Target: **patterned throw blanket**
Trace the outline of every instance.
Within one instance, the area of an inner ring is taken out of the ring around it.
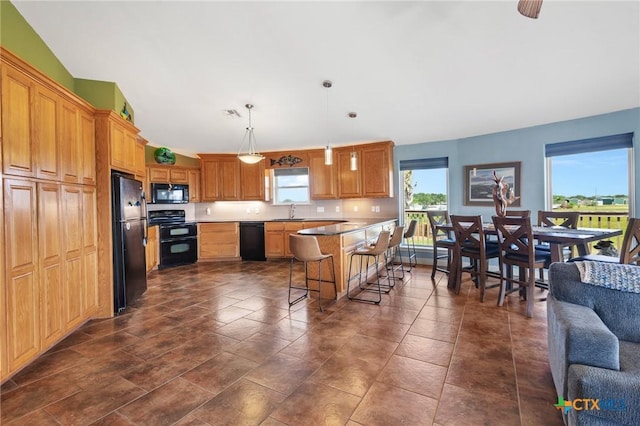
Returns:
[[[581,282],[626,292],[640,293],[640,266],[602,262],[588,261],[579,261],[575,263],[580,272]]]

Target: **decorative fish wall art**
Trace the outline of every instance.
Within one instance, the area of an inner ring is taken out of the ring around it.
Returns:
[[[301,158],[290,155],[286,155],[288,156],[283,156],[278,159],[279,160],[270,159],[271,163],[271,166],[278,164],[279,166],[288,165],[291,167],[303,161],[302,160]]]

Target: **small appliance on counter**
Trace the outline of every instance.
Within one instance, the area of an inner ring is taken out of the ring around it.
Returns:
[[[145,256],[146,234],[146,205],[142,182],[125,175],[117,173],[112,173],[112,215],[114,287],[114,310],[117,315],[147,290]]]
[[[149,225],[159,225],[160,250],[159,269],[175,266],[193,263],[197,262],[197,224],[194,222],[185,222],[185,210],[158,210],[154,211],[149,211],[148,216]]]

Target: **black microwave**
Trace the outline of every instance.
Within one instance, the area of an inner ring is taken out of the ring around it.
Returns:
[[[189,203],[189,189],[188,185],[159,183],[151,183],[151,203],[161,204]]]

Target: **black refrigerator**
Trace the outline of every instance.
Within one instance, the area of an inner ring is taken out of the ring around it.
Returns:
[[[145,251],[147,230],[146,215],[146,206],[142,182],[121,174],[112,173],[113,249],[114,289],[114,308],[116,316],[147,290]]]

